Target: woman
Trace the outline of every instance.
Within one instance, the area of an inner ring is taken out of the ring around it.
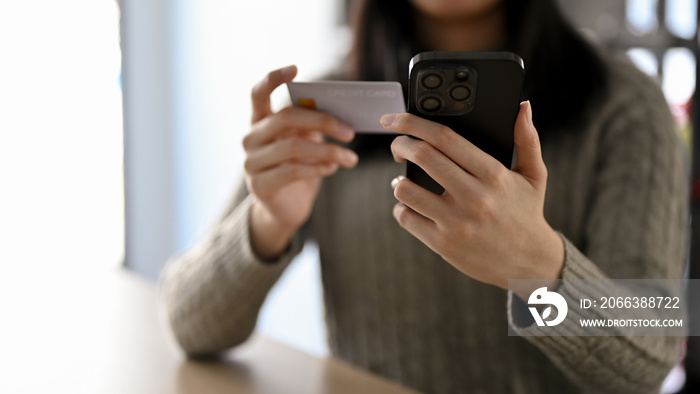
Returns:
[[[566,24],[551,0],[378,1],[366,0],[359,7],[350,79],[406,81],[409,57],[422,50],[510,50],[524,57],[527,73],[524,101],[514,127],[517,161],[510,171],[447,128],[408,114],[389,114],[381,119],[386,129],[421,138],[361,136],[329,115],[291,106],[273,114],[268,94],[297,74],[294,66],[272,72],[253,89],[253,123],[244,141],[247,191],[242,188],[221,220],[195,248],[171,262],[162,277],[162,299],[174,333],[184,351],[193,356],[217,353],[243,342],[252,331],[265,295],[309,235],[319,243],[330,350],[335,356],[425,392],[654,392],[679,355],[679,337],[603,337],[547,336],[507,337],[506,325],[523,334],[534,334],[539,327],[519,321],[513,313],[518,298],[506,291],[508,278],[681,278],[683,267],[687,216],[684,156],[666,104],[657,87],[629,64],[601,57]],[[436,176],[447,193],[433,196],[403,177],[405,159],[414,162]],[[330,138],[347,144],[342,146],[329,142]]]

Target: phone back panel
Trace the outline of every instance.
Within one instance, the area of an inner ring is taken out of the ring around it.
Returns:
[[[417,55],[412,59],[409,74],[408,112],[447,126],[495,158],[505,166],[511,168],[514,148],[513,137],[514,124],[518,113],[524,76],[523,62],[517,55],[506,52],[425,52]],[[420,71],[442,66],[453,68],[455,64],[468,67],[476,73],[477,80],[471,98],[471,108],[469,112],[461,115],[431,115],[423,113],[417,107],[417,79]],[[408,162],[407,177],[427,189],[441,195],[444,189],[415,164]]]

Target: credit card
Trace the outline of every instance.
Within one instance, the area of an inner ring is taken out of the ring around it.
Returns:
[[[329,113],[350,126],[358,133],[393,133],[383,128],[379,120],[382,115],[389,113],[402,113],[406,112],[404,97],[400,83],[394,82],[323,81],[325,82],[291,82],[287,85],[293,105]]]

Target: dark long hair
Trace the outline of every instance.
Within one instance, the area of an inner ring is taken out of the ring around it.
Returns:
[[[555,131],[572,129],[594,109],[606,86],[605,66],[600,55],[565,19],[554,0],[505,0],[507,37],[504,49],[518,54],[524,61],[526,74],[523,98],[532,101],[534,122],[543,139]],[[352,79],[375,81],[390,80],[401,82],[405,91],[408,78],[408,64],[411,57],[427,48],[421,48],[415,32],[413,7],[408,0],[356,0],[352,22],[355,34],[353,46],[348,58],[348,76]],[[354,146],[361,151],[369,146],[386,145],[386,138],[359,136]]]

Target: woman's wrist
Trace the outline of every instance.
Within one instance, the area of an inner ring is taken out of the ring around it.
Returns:
[[[541,248],[541,252],[536,260],[531,261],[525,274],[521,278],[537,280],[537,287],[546,286],[549,290],[553,290],[559,282],[562,276],[562,272],[565,260],[565,249],[564,242],[560,236],[548,224]],[[526,302],[529,296],[536,288],[530,288],[526,286],[522,288],[511,289],[517,295]]]
[[[545,256],[544,260],[545,264],[542,264],[542,268],[539,272],[541,279],[550,279],[557,280],[561,279],[562,272],[565,258],[565,248],[564,243],[560,236],[547,224],[547,235],[544,249],[545,251]]]
[[[251,206],[250,221],[250,240],[253,253],[260,259],[264,261],[270,261],[274,260],[282,254],[287,248],[297,229],[287,228],[279,223],[265,208],[258,200]]]

